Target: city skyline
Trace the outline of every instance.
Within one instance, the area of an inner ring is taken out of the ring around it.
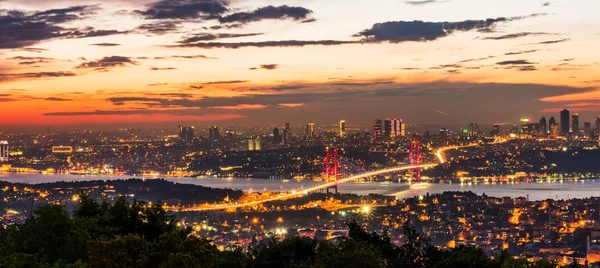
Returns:
[[[156,1],[85,1],[79,0],[45,1],[6,0],[0,2],[0,101],[4,105],[0,120],[6,128],[95,126],[110,127],[114,126],[231,125],[266,125],[276,122],[296,122],[333,123],[345,118],[351,124],[372,125],[374,118],[401,117],[408,123],[435,125],[464,125],[471,121],[486,124],[516,121],[526,115],[534,121],[543,116],[559,118],[560,110],[567,109],[580,115],[580,127],[600,114],[597,73],[599,53],[594,45],[600,41],[596,12],[600,5],[597,1],[580,1],[576,5],[568,1],[507,1],[492,3],[471,0],[437,1],[381,1],[376,4],[356,2],[349,5],[341,1],[237,1],[226,2],[202,0]]]

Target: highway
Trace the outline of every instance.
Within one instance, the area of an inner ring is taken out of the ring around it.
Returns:
[[[258,205],[263,203],[299,197],[306,195],[311,192],[313,192],[328,188],[336,185],[336,181],[327,183],[298,191],[294,191],[291,193],[278,195],[278,196],[262,200],[239,204],[230,204],[206,206],[207,205],[182,209],[182,211],[200,211],[221,210],[232,209],[251,206]],[[368,177],[389,173],[413,169],[414,168],[427,168],[436,166],[439,164],[427,164],[421,165],[402,166],[373,171],[338,180],[337,185]]]
[[[291,192],[292,193],[283,193],[275,197],[251,202],[236,204],[238,203],[214,205],[202,205],[194,207],[180,209],[183,211],[206,211],[223,210],[239,208],[258,205],[263,203],[294,198],[300,197],[309,193],[329,188],[336,185],[336,182],[330,182],[309,188]],[[337,185],[342,184],[356,180],[379,175],[401,171],[409,170],[415,168],[430,168],[446,162],[446,160],[443,155],[445,151],[456,149],[476,146],[481,145],[478,143],[467,144],[469,145],[443,147],[437,150],[435,154],[440,164],[427,164],[419,165],[401,166],[378,170],[356,175],[346,178],[338,180]],[[505,141],[497,141],[493,143],[503,142]]]

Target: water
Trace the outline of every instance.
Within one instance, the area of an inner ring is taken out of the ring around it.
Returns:
[[[503,197],[507,196],[512,198],[529,196],[530,200],[544,200],[550,198],[555,199],[584,198],[594,196],[600,196],[600,180],[580,180],[576,181],[568,181],[501,183],[455,183],[431,184],[423,188],[410,188],[407,183],[381,183],[377,182],[357,183],[350,183],[339,185],[339,193],[352,193],[363,195],[371,193],[395,196],[400,199],[419,195],[439,193],[446,191],[471,191],[477,194],[485,194],[489,196]],[[168,181],[206,186],[216,188],[226,188],[257,192],[268,191],[273,192],[299,190],[319,184],[313,181],[292,181],[234,178],[167,178]],[[33,174],[0,174],[0,180],[18,183],[26,183],[33,184],[66,181],[114,180],[131,178],[122,176],[90,176],[55,174],[51,175]]]

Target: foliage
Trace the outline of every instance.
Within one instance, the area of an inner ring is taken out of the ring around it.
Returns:
[[[23,267],[45,268],[54,267],[159,267],[253,268],[259,267],[304,268],[365,268],[406,267],[410,268],[491,267],[505,268],[520,267],[543,268],[558,267],[555,263],[545,261],[531,262],[516,259],[506,252],[490,257],[480,249],[462,246],[451,250],[441,250],[431,245],[429,241],[407,223],[404,226],[404,236],[400,245],[394,245],[388,236],[366,231],[355,221],[348,224],[348,237],[327,241],[298,237],[287,237],[280,241],[273,239],[266,243],[260,243],[246,250],[240,249],[220,251],[208,240],[190,235],[190,230],[177,228],[175,218],[157,205],[150,206],[138,201],[128,203],[123,197],[111,205],[106,202],[100,203],[82,194],[78,208],[71,214],[58,205],[45,206],[35,211],[32,217],[23,223],[0,229],[0,267],[18,268]],[[575,264],[569,267],[579,267]]]

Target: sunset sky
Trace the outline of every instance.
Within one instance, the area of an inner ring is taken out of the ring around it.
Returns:
[[[0,0],[0,129],[49,125],[58,127],[172,124],[217,125],[266,125],[285,122],[325,124],[344,119],[351,124],[368,124],[376,118],[398,117],[409,123],[428,124],[453,124],[515,122],[521,117],[556,116],[564,108],[580,113],[583,121],[593,121],[600,112],[600,0],[412,0],[381,0],[365,1],[343,0],[57,0]]]

